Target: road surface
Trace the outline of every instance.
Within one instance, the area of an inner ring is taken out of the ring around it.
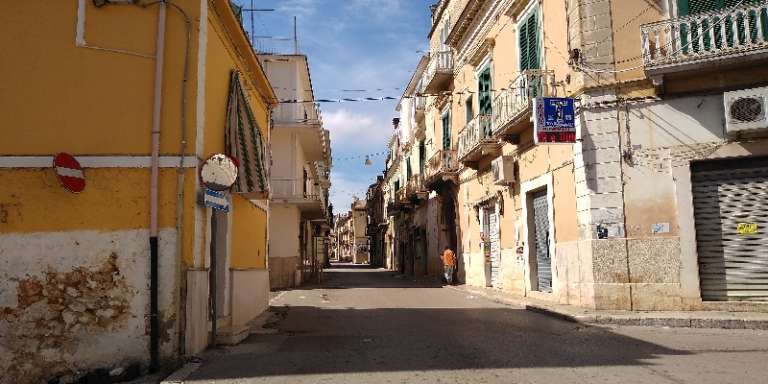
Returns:
[[[500,304],[430,282],[395,277],[392,272],[352,266],[338,266],[326,271],[324,284],[280,293],[272,302],[276,320],[272,326],[278,331],[274,334],[255,334],[239,345],[226,348],[212,355],[185,383],[459,383],[619,383],[623,384],[690,383],[768,383],[768,331],[627,327],[595,327],[571,323],[522,309]]]

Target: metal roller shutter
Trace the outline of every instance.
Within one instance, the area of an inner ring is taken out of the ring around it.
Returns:
[[[549,222],[547,193],[545,189],[544,191],[532,194],[534,229],[535,251],[537,270],[538,286],[538,290],[542,292],[552,292],[552,271],[549,242],[550,235],[549,230],[550,225]]]
[[[762,157],[692,163],[692,184],[701,294],[704,300],[768,300],[768,158]]]

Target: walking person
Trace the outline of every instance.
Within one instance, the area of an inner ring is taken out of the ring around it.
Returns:
[[[447,284],[453,284],[453,279],[457,264],[456,254],[449,248],[451,247],[446,246],[441,257],[444,267],[444,278]]]

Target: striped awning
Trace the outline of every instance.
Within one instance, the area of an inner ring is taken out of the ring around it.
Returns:
[[[238,178],[232,188],[232,193],[245,194],[247,198],[267,198],[269,190],[269,178],[266,145],[245,94],[240,79],[240,73],[234,70],[231,75],[229,99],[227,108],[225,138],[227,154],[238,161]]]

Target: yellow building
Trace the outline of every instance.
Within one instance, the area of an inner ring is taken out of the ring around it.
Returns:
[[[178,0],[144,6],[113,1],[99,7],[89,0],[47,2],[13,2],[0,13],[0,42],[8,53],[0,62],[0,275],[0,367],[2,383],[38,382],[57,377],[72,380],[94,369],[140,364],[144,368],[176,363],[181,356],[199,353],[211,342],[209,296],[216,305],[218,342],[234,342],[247,335],[248,323],[267,307],[269,284],[267,268],[269,111],[277,99],[228,1]],[[237,158],[241,177],[228,195],[230,210],[228,215],[203,206],[199,170],[201,163],[217,152]],[[51,160],[60,152],[72,153],[83,168],[86,189],[76,195],[61,187]]]

